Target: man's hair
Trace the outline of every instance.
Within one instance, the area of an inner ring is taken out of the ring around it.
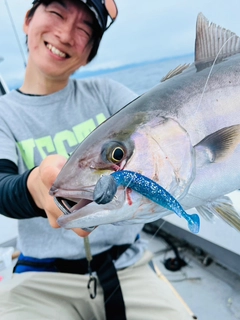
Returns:
[[[95,16],[91,13],[93,17],[93,32],[91,40],[89,40],[93,42],[93,46],[91,51],[88,57],[87,61],[88,63],[96,56],[100,43],[101,39],[103,35],[102,29],[100,27]],[[29,11],[27,17],[28,19],[33,17],[36,10],[40,4],[43,4],[45,6],[49,5],[50,3],[54,1],[55,0],[39,0]],[[26,45],[28,45],[28,36],[26,36]]]

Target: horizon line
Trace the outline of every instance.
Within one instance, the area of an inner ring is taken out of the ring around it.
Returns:
[[[149,65],[152,64],[180,58],[189,57],[194,55],[194,53],[188,53],[182,55],[165,57],[153,60],[147,60],[139,62],[133,63],[129,63],[121,65],[114,67],[109,67],[90,70],[81,70],[81,68],[74,73],[71,77],[72,78],[79,78],[77,79],[88,78],[93,76],[97,76],[112,73],[119,71],[135,68],[145,65]],[[14,89],[19,86],[20,82],[20,80],[19,79],[15,79],[7,80],[7,81],[4,79],[7,84],[7,85],[10,90]]]
[[[135,67],[144,66],[142,65],[152,64],[165,61],[184,57],[189,56],[189,57],[194,55],[194,52],[190,53],[187,53],[182,55],[174,56],[170,56],[152,60],[145,60],[140,62],[123,64],[115,67],[109,67],[96,69],[90,70],[82,70],[80,69],[75,72],[72,77],[74,78],[74,75],[80,78],[90,77],[92,75],[97,75],[110,73],[128,69]]]

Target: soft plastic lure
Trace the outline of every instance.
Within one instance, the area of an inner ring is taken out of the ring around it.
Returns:
[[[117,171],[107,176],[102,176],[99,180],[95,187],[94,194],[94,201],[99,204],[105,204],[111,201],[114,197],[117,191],[117,187],[121,186],[130,188],[146,197],[152,201],[164,207],[169,210],[174,212],[180,217],[182,217],[187,220],[189,230],[193,233],[198,233],[200,226],[200,220],[198,215],[196,214],[189,215],[182,207],[178,201],[168,192],[162,187],[154,181],[138,173],[130,171],[124,170],[122,171]]]

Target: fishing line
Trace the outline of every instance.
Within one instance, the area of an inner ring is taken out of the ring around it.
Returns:
[[[233,35],[228,39],[227,39],[220,49],[215,58],[212,65],[207,78],[206,82],[204,86],[203,91],[201,95],[200,100],[194,115],[194,117],[197,112],[202,102],[203,96],[206,90],[207,85],[210,77],[212,73],[213,67],[214,67],[219,56],[219,55],[224,47],[227,43],[229,41],[234,37],[237,35]]]
[[[126,190],[134,179],[135,178],[137,178],[137,175],[135,171],[131,178],[128,184],[127,185],[124,189],[125,192]]]
[[[17,41],[18,46],[20,50],[20,54],[21,53],[24,64],[24,66],[25,68],[27,64],[24,52],[22,48],[22,46],[20,42],[19,38],[14,22],[9,6],[7,2],[7,0],[5,0],[5,5],[7,9],[10,20],[14,33],[15,37]]]
[[[161,229],[166,222],[166,220],[163,220],[162,224],[160,225],[150,239],[149,242],[153,241],[153,240],[157,235],[157,234]]]

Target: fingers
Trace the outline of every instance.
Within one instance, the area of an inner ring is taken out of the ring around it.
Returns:
[[[64,157],[59,155],[52,155],[50,156],[49,156],[41,163],[40,168],[40,174],[42,182],[43,182],[48,190],[49,190],[55,181],[60,171],[66,162],[68,160]]]
[[[49,195],[49,191],[56,179],[61,169],[64,165],[66,163],[67,159],[61,156],[57,155],[52,155],[44,159],[39,168],[40,179],[42,184],[41,190],[43,195],[44,207],[44,209],[48,217],[50,225],[54,228],[58,228],[60,227],[57,222],[57,220],[62,214],[61,210],[57,207],[52,196]]]
[[[41,165],[33,170],[30,174],[28,178],[27,185],[30,193],[33,199],[37,206],[45,211],[47,215],[49,223],[53,228],[60,228],[57,222],[58,219],[63,213],[57,206],[54,201],[53,197],[49,195],[49,191],[56,179],[60,171],[64,165],[66,163],[67,159],[59,155],[53,155],[47,157],[42,161]],[[85,231],[79,228],[74,228],[73,231],[81,237],[86,237],[90,232]]]
[[[46,209],[50,225],[54,228],[58,228],[60,227],[57,222],[57,220],[62,214],[61,210],[57,207],[52,196],[49,195],[49,191],[56,179],[60,171],[64,165],[66,163],[67,159],[61,156],[57,155],[51,155],[53,156],[48,156],[44,161],[44,162],[40,167],[40,171],[41,179],[46,188],[46,192],[48,193],[48,203],[47,201],[48,206]],[[80,237],[84,237],[88,236],[90,232],[85,231],[79,228],[75,228],[71,229]]]
[[[60,171],[60,169],[56,167],[52,166],[47,166],[45,167],[40,169],[40,173],[41,179],[43,183],[48,190],[48,192],[54,183]]]
[[[83,230],[79,228],[74,228],[72,229],[78,236],[83,237],[85,237],[89,235],[91,232],[88,232]]]
[[[34,201],[37,206],[45,211],[48,217],[50,225],[54,228],[59,228],[57,221],[58,217],[62,215],[61,210],[55,205],[54,198],[49,195],[49,190],[56,178],[61,168],[67,160],[60,156],[56,155],[54,156],[50,156],[44,159],[40,165],[40,166],[32,170],[28,178],[27,182],[27,186],[30,193]]]

